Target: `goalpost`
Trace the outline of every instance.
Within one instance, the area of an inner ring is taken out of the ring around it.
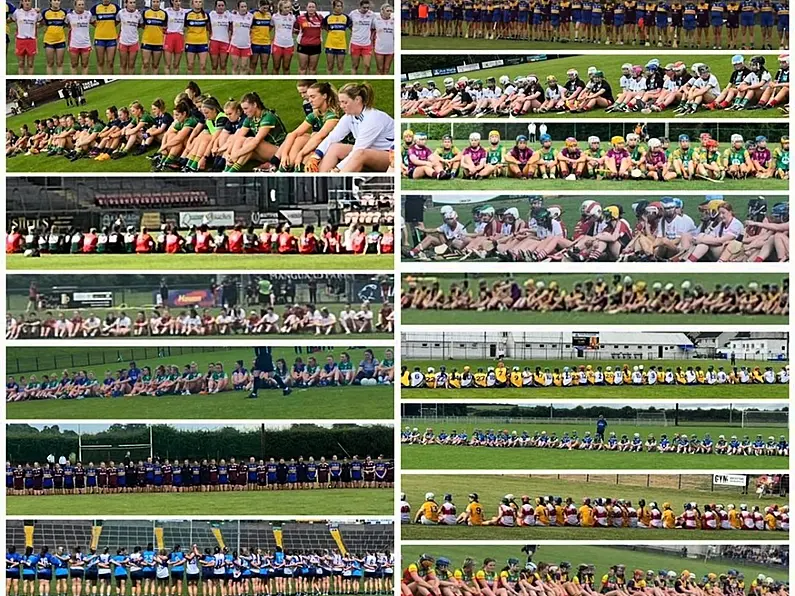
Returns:
[[[788,412],[777,410],[767,410],[746,409],[742,410],[741,428],[758,427],[776,427],[787,428],[789,423]]]
[[[89,456],[93,453],[98,454],[97,459],[104,461],[122,461],[128,452],[131,458],[135,460],[145,457],[153,457],[153,430],[151,424],[148,429],[149,431],[149,440],[145,443],[129,443],[85,444],[83,441],[83,433],[78,430],[78,450],[77,457],[78,461],[84,461],[84,455]],[[133,456],[134,452],[137,456]]]
[[[640,425],[664,426],[667,427],[668,425],[666,413],[663,411],[647,412],[649,411],[639,411],[636,415],[636,423]]]

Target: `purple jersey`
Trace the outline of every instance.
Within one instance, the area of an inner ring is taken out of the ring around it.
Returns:
[[[660,150],[661,151],[648,151],[646,154],[646,160],[647,164],[654,166],[662,166],[667,161],[667,157],[664,151]]]
[[[771,157],[771,151],[767,148],[756,148],[750,155],[752,160],[758,162],[761,166],[766,166],[769,164]]]
[[[509,154],[517,160],[520,164],[524,164],[528,163],[532,156],[534,152],[530,147],[526,147],[522,149],[517,146],[515,146],[510,150]]]
[[[420,146],[415,144],[409,148],[408,152],[409,156],[422,161],[429,161],[432,153],[431,149],[426,146]],[[412,167],[414,164],[410,162],[408,167]]]
[[[607,157],[615,159],[616,163],[620,163],[623,160],[629,157],[629,152],[626,148],[620,149],[611,148],[607,153]]]
[[[477,164],[486,159],[486,150],[482,146],[474,147],[468,146],[463,151],[464,156],[468,155],[471,159],[473,163]]]
[[[582,151],[578,148],[561,148],[561,153],[565,158],[573,160],[577,160],[582,156]]]

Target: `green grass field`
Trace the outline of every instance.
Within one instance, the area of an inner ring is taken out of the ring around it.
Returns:
[[[738,503],[753,499],[755,504],[759,504],[753,495],[741,495],[738,489],[717,492],[693,488],[678,490],[672,487],[649,488],[638,486],[617,485],[614,476],[591,476],[588,481],[585,476],[568,476],[561,479],[503,475],[472,479],[466,476],[446,475],[423,476],[410,474],[401,476],[401,490],[406,493],[408,501],[416,510],[424,500],[424,494],[429,491],[434,492],[440,504],[445,493],[453,494],[458,513],[464,512],[469,492],[477,492],[487,518],[493,516],[504,494],[537,496],[552,495],[572,498],[578,507],[584,498],[609,497],[630,500],[637,506],[638,500],[655,501],[661,506],[663,502],[670,501],[675,512],[679,512],[683,502],[712,503]],[[650,531],[640,528],[536,527],[524,528],[516,531],[512,528],[465,526],[428,526],[403,524],[401,528],[401,537],[405,540],[494,540],[518,538],[532,540],[669,540],[673,538],[707,540],[716,535],[714,531]],[[721,540],[728,539],[744,540],[749,534],[741,530],[721,530],[717,535]],[[782,532],[759,532],[758,537],[764,540],[784,539],[789,534]],[[685,481],[703,481],[703,486],[710,487],[711,475],[683,476]],[[768,505],[787,502],[785,497],[765,497],[761,504]],[[673,485],[677,477],[654,476],[664,485],[668,479]]]
[[[698,579],[711,572],[719,574],[730,568],[734,568],[748,578],[756,577],[761,572],[783,582],[788,580],[788,570],[785,566],[773,568],[734,560],[722,560],[706,561],[700,557],[686,559],[674,554],[633,550],[631,546],[618,547],[614,546],[552,545],[543,544],[537,547],[532,561],[556,564],[562,561],[570,561],[575,570],[580,563],[594,564],[596,571],[596,577],[600,578],[612,565],[623,564],[630,570],[635,568],[656,570],[663,569],[681,571],[686,569],[692,572]],[[501,569],[508,558],[514,557],[522,561],[526,560],[526,556],[521,550],[523,543],[512,544],[495,545],[467,544],[463,545],[419,544],[403,545],[401,549],[404,569],[410,562],[418,560],[422,553],[426,553],[436,557],[444,556],[450,559],[454,567],[460,567],[466,557],[474,557],[480,569],[480,562],[488,556],[497,559],[497,567]]]
[[[506,195],[484,196],[487,200],[467,205],[455,205],[461,222],[471,228],[472,216],[470,210],[488,204],[498,209],[517,208],[523,218],[529,216],[531,209],[526,197],[510,197]],[[580,216],[580,208],[585,196],[544,196],[544,206],[559,205],[562,209],[561,219],[571,235]],[[640,199],[635,195],[616,194],[596,197],[602,206],[619,205],[624,209],[624,218],[632,224],[636,219],[631,206]],[[434,202],[433,207],[424,211],[424,223],[426,227],[435,228],[443,224],[443,220],[440,209],[446,199],[445,195],[435,195],[440,202]],[[733,195],[725,197],[726,201],[731,204],[740,220],[745,218],[749,201],[757,197],[753,195]],[[684,212],[692,218],[697,225],[701,221],[698,207],[705,196],[686,196],[682,198],[684,205]],[[766,195],[769,210],[775,203],[788,201],[787,195],[781,194]],[[660,199],[660,197],[645,195],[644,199],[651,202]]]
[[[6,496],[6,511],[8,515],[46,516],[51,515],[95,515],[100,512],[104,515],[145,515],[152,516],[175,515],[205,515],[209,512],[220,515],[250,515],[267,511],[269,515],[364,515],[369,514],[390,515],[393,511],[391,489],[336,489],[332,490],[315,490],[243,492],[144,494]]]
[[[517,76],[534,73],[542,83],[548,75],[555,75],[561,84],[566,81],[566,72],[571,68],[578,69],[581,78],[585,79],[588,67],[595,66],[604,72],[606,81],[610,83],[615,98],[620,92],[619,79],[622,73],[621,65],[627,62],[644,65],[650,60],[650,55],[624,54],[611,54],[595,56],[572,56],[530,63],[485,69],[472,72],[470,78],[478,78],[485,82],[488,77],[495,77],[498,81],[501,75],[508,75],[512,80]],[[664,112],[653,112],[649,114],[631,114],[594,110],[584,113],[551,113],[543,114],[544,119],[600,118],[623,119],[630,117],[640,117],[645,119],[674,118],[671,109]],[[727,83],[733,67],[728,57],[718,56],[711,54],[687,54],[681,53],[687,64],[702,62],[710,65],[713,72],[723,86]],[[700,119],[737,118],[739,113],[743,119],[763,118],[767,120],[774,118],[787,118],[785,114],[778,110],[757,110],[738,112],[700,110],[697,114],[690,115],[682,119]],[[407,64],[408,60],[405,56],[401,65],[404,72],[422,70],[421,59],[415,64]],[[776,54],[764,54],[770,68],[775,70],[777,63]],[[450,67],[461,65],[464,60],[457,56],[450,56]],[[438,89],[444,89],[443,81],[445,77],[426,79],[435,81]],[[680,57],[661,57],[661,63],[676,62]],[[540,114],[526,114],[524,118],[539,118]],[[487,118],[495,118],[491,113]],[[752,56],[748,53],[747,60]]]
[[[519,311],[507,313],[496,311],[466,311],[402,309],[402,323],[411,325],[434,324],[463,325],[461,313],[466,312],[466,325],[511,323],[555,325],[604,324],[606,315],[601,313],[555,311],[551,312]],[[786,324],[787,316],[769,315],[693,314],[619,313],[608,317],[611,324],[631,325],[674,324],[680,325],[703,324],[707,320],[712,324]],[[746,285],[752,281],[762,284],[781,284],[781,277],[774,274],[756,274],[738,273],[729,275],[713,273],[696,275],[680,274],[641,274],[632,276],[635,281],[646,280],[649,286],[658,281],[664,284],[671,282],[678,288],[685,279],[702,284],[707,291],[712,291],[717,284]],[[439,281],[443,290],[448,290],[451,283],[461,283],[465,276],[452,274],[431,275],[403,274],[403,286],[405,291],[407,276],[416,279],[419,284],[429,285],[434,281]],[[557,281],[563,289],[571,289],[575,283],[596,279],[597,275],[589,274],[532,275],[534,281]],[[488,273],[468,275],[470,289],[477,291],[478,279],[485,279],[491,284],[499,279],[499,275]],[[525,274],[513,276],[520,285],[532,276]],[[609,283],[612,273],[605,273],[604,277]]]
[[[6,119],[6,127],[17,131],[25,123],[34,131],[34,120],[49,117],[56,113],[74,113],[85,110],[97,109],[104,121],[104,110],[111,105],[124,106],[138,99],[148,109],[153,100],[161,96],[169,107],[174,97],[185,89],[187,82],[179,80],[164,80],[160,77],[146,80],[118,81],[86,91],[87,105],[77,109],[68,107],[61,101],[44,104],[22,114]],[[300,99],[293,80],[280,80],[258,81],[249,79],[216,80],[212,79],[196,79],[203,93],[216,96],[222,102],[231,97],[238,98],[250,91],[257,91],[267,106],[277,111],[288,130],[293,130],[303,121],[304,117]],[[93,172],[116,173],[150,171],[150,163],[146,156],[129,156],[123,159],[100,162],[88,159],[71,162],[62,157],[50,157],[41,154],[29,156],[20,155],[6,161],[7,171],[32,173],[43,172],[67,172],[72,173]],[[375,91],[376,107],[389,113],[393,113],[393,86],[391,80],[370,80]],[[340,88],[347,80],[334,81],[335,87]]]
[[[718,385],[677,386],[673,385],[563,387],[438,389],[425,388],[413,389],[402,388],[402,397],[413,399],[431,398],[436,399],[557,398],[611,398],[634,399],[663,398],[722,398],[729,390],[734,398],[786,398],[790,387],[783,385],[734,385],[730,387]],[[439,366],[445,365],[448,371],[455,369],[462,370],[467,364],[474,370],[495,365],[495,360],[403,360],[401,364],[412,369],[418,365],[424,372],[430,365],[439,370]],[[556,360],[511,361],[506,360],[506,366],[554,368],[573,367],[585,364],[604,367],[608,366],[619,367],[624,362],[607,360],[593,361]],[[653,366],[668,368],[699,366],[704,370],[711,364],[717,369],[722,366],[728,371],[730,367],[727,360],[699,360],[677,360],[627,361],[631,365],[643,364],[647,368]],[[773,366],[776,371],[789,362],[742,361],[738,366]]]
[[[788,468],[788,458],[781,456],[734,456],[710,454],[636,453],[555,450],[532,448],[512,448],[462,447],[438,445],[404,445],[402,447],[402,466],[407,469],[427,469],[430,462],[441,462],[437,466],[444,465],[446,469],[491,469],[512,470],[529,469],[596,470],[619,469],[672,470],[725,470],[743,467],[784,470]],[[748,434],[753,440],[758,433],[765,439],[771,435],[777,438],[782,434],[788,437],[788,428],[779,426],[742,428],[725,426],[701,426],[609,425],[607,431],[631,436],[638,431],[643,439],[650,433],[659,438],[663,433],[671,437],[676,433],[696,434],[700,437],[709,432],[715,441],[720,434],[743,436]],[[456,430],[465,432],[471,436],[474,428],[485,429],[491,428],[533,433],[537,430],[560,435],[565,432],[578,431],[580,438],[587,432],[595,433],[595,424],[522,423],[518,422],[506,423],[496,418],[492,424],[481,423],[477,425],[455,426]],[[438,434],[442,429],[434,419],[403,419],[402,424],[422,429],[430,427]],[[550,465],[549,459],[554,457],[554,464]]]
[[[39,27],[39,51],[34,61],[34,73],[38,75],[46,74],[46,59],[43,44],[44,27]],[[19,74],[18,63],[12,43],[6,53],[6,72],[7,76]],[[82,74],[82,70],[72,71],[69,53],[67,52],[64,62],[64,75],[77,74]],[[89,60],[89,74],[97,74],[96,61],[96,51],[92,51]],[[321,56],[318,65],[318,75],[328,74],[327,65],[325,56]],[[298,75],[298,57],[296,53],[292,59],[290,75]],[[140,52],[136,59],[136,65],[135,74],[141,75],[142,71],[142,58]],[[189,75],[184,54],[180,66],[180,75]],[[344,73],[351,73],[351,58],[348,54],[345,59]],[[374,57],[371,63],[371,73],[368,77],[376,76],[377,71]],[[115,74],[119,75],[120,69],[118,52],[114,64]],[[160,63],[160,72],[158,76],[164,76],[165,58],[163,57]],[[211,69],[211,62],[208,56],[207,65],[207,72],[205,76],[212,76]],[[16,27],[13,23],[9,25],[11,38],[14,39]],[[220,76],[228,76],[231,72],[231,59],[227,64],[227,72]],[[257,77],[264,76],[258,71]],[[272,60],[269,64],[269,69],[272,68]]]
[[[710,181],[701,179],[687,180],[679,178],[665,182],[650,180],[608,180],[580,179],[569,181],[561,178],[549,179],[536,178],[528,180],[500,176],[477,180],[458,178],[450,180],[424,179],[401,179],[401,187],[403,191],[452,191],[461,190],[474,191],[484,190],[502,192],[555,191],[559,192],[578,191],[619,191],[623,193],[658,192],[669,194],[679,191],[699,191],[708,193],[728,191],[757,191],[762,192],[785,191],[789,188],[789,181],[775,178],[761,179],[754,178],[742,179],[731,179],[727,178],[723,181]],[[468,139],[455,139],[454,144],[460,151],[468,145]],[[440,146],[441,141],[428,139],[427,146],[434,149]],[[485,139],[492,125],[484,124],[481,133]],[[560,146],[563,139],[555,139],[553,146]],[[671,138],[678,136],[678,132],[672,131]],[[507,142],[507,147],[511,146],[512,142]]]
[[[6,405],[7,417],[21,419],[89,419],[160,418],[167,412],[179,412],[180,417],[186,419],[260,419],[264,417],[276,419],[305,418],[309,416],[319,419],[384,419],[393,417],[393,387],[389,385],[368,386],[296,388],[288,398],[278,390],[261,391],[259,399],[247,399],[248,391],[231,391],[210,395],[129,396],[118,398],[88,398],[80,400],[52,400],[13,402]],[[32,369],[28,367],[17,376],[29,378],[32,373],[40,379],[43,374],[60,377],[62,369],[93,371],[98,379],[103,379],[106,370],[114,371],[127,367],[127,359],[103,365],[86,365],[88,355],[95,353],[94,362],[100,360],[98,352],[108,348],[66,348],[77,357],[78,366],[69,367],[70,356],[55,348],[18,348],[8,357],[18,359],[18,363],[29,362],[36,366],[34,358],[38,356],[42,362],[51,358],[59,367]],[[181,370],[186,363],[196,361],[200,371],[205,371],[210,362],[223,362],[229,374],[233,371],[236,360],[241,359],[249,370],[253,355],[251,347],[234,350],[198,353],[136,361],[139,368],[170,364],[178,366]],[[297,356],[284,348],[275,348],[274,359],[284,357],[290,366]],[[363,349],[353,349],[348,352],[356,365],[361,359]],[[311,354],[321,362],[325,362],[326,352]],[[338,360],[340,351],[348,351],[342,348],[331,351]],[[374,348],[380,359],[384,348]],[[305,363],[309,355],[301,354]]]
[[[6,265],[9,270],[113,270],[147,269],[163,271],[168,270],[249,270],[259,269],[276,271],[281,270],[327,271],[342,268],[349,270],[376,270],[391,269],[394,262],[394,254],[336,255],[216,254],[181,254],[177,255],[159,254],[139,255],[135,254],[127,255],[106,254],[101,256],[91,255],[50,255],[44,254],[39,258],[27,258],[20,254],[6,255]]]
[[[404,33],[401,37],[401,50],[485,50],[489,51],[500,50],[515,50],[519,51],[534,50],[550,51],[555,50],[574,52],[581,50],[590,50],[607,51],[621,53],[636,52],[641,46],[626,43],[622,45],[609,45],[578,42],[562,42],[519,40],[500,39],[496,40],[443,37],[431,37],[411,36]],[[755,47],[762,47],[761,27],[755,27]],[[777,47],[779,40],[777,32],[773,31],[772,46]],[[705,43],[701,50],[710,50],[713,37],[709,36],[709,44]],[[665,48],[666,52],[679,52],[684,54],[687,50],[680,47],[677,51]],[[723,42],[726,49],[727,36],[724,30]],[[651,46],[648,51],[656,51],[659,49]]]

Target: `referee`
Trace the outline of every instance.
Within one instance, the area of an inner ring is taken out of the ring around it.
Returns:
[[[267,373],[267,379],[271,379],[283,390],[283,395],[288,396],[291,392],[291,388],[286,385],[280,375],[275,372],[272,356],[272,349],[270,346],[254,347],[255,359],[253,374],[253,387],[252,391],[248,397],[253,399],[258,397],[258,388],[267,386],[266,379],[259,378],[262,373]]]

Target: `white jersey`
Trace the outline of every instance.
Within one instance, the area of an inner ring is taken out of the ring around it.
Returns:
[[[167,16],[167,33],[183,33],[185,25],[185,19],[189,10],[184,8],[178,10],[168,7],[170,8],[164,8]]]
[[[233,21],[233,14],[229,11],[225,11],[221,14],[214,10],[209,13],[211,28],[211,40],[226,43],[230,42],[229,24]]]
[[[421,99],[436,99],[440,97],[441,93],[439,89],[435,88],[431,89],[426,87],[419,92],[418,97]]]
[[[557,220],[552,220],[552,229],[550,230],[549,228],[541,226],[536,226],[536,233],[537,237],[541,240],[551,237],[564,237],[563,229],[561,223]]]
[[[652,385],[656,384],[657,382],[657,372],[655,371],[648,371],[646,374],[647,380],[647,384]]]
[[[750,85],[754,85],[762,82],[761,90],[767,88],[772,79],[772,75],[768,70],[762,73],[761,77],[755,72],[751,71],[743,80],[743,83]]]
[[[622,90],[628,90],[630,85],[630,81],[634,80],[630,77],[632,76],[622,75],[619,80],[619,85]]]
[[[679,87],[675,79],[665,77],[663,84],[663,90],[668,91],[676,91]]]
[[[460,222],[456,222],[455,228],[452,227],[446,222],[437,228],[437,231],[443,234],[447,240],[451,240],[463,238],[466,234],[466,228]]]
[[[271,22],[275,32],[274,34],[273,45],[278,47],[287,48],[292,48],[294,44],[293,29],[297,18],[291,13],[287,15],[277,13],[272,15]]]
[[[232,14],[230,18],[233,27],[230,45],[240,49],[246,49],[251,47],[250,31],[253,19],[253,13],[248,13],[244,14]]]
[[[613,382],[614,385],[622,385],[623,383],[623,372],[619,370],[615,370],[617,371],[614,371]]]
[[[647,82],[645,78],[642,77],[638,79],[631,78],[628,84],[627,90],[631,92],[636,93],[645,92],[647,89]]]
[[[11,17],[16,24],[16,39],[36,39],[36,26],[41,17],[40,13],[33,9],[26,11],[18,7]]]
[[[688,232],[687,223],[682,216],[677,215],[670,221],[664,218],[661,218],[658,224],[656,235],[658,237],[663,237],[672,240],[674,240],[682,237],[682,235]]]
[[[374,149],[384,151],[392,150],[394,146],[394,119],[385,112],[372,108],[366,108],[359,116],[343,115],[335,127],[317,149],[321,154],[325,154],[331,145],[340,142],[349,134],[353,135],[355,142],[349,155],[338,164],[337,168],[342,170],[350,158],[357,150],[368,149]]]
[[[493,89],[487,86],[483,90],[483,98],[489,99],[493,99],[501,97],[502,93],[502,89],[496,85]]]
[[[738,238],[744,234],[744,227],[741,221],[734,217],[727,227],[722,223],[714,227],[709,233],[710,236],[717,237],[722,237],[728,235],[734,236],[734,238]]]
[[[91,48],[90,27],[91,13],[87,10],[79,14],[73,11],[69,12],[66,17],[66,21],[70,28],[69,43],[69,48],[82,49]]]
[[[371,46],[371,31],[373,27],[373,22],[376,16],[374,12],[370,10],[364,13],[357,9],[353,11],[348,15],[352,24],[350,41],[351,45],[366,46]]]
[[[394,54],[394,18],[384,19],[379,14],[374,17],[372,24],[372,28],[375,32],[375,45],[374,49],[375,53],[385,55]]]
[[[116,20],[121,24],[119,38],[120,44],[128,46],[137,44],[139,40],[138,33],[138,26],[144,22],[141,13],[137,10],[131,11],[124,9],[117,13]]]
[[[411,514],[410,516],[411,509],[410,505],[407,501],[403,500],[400,503],[400,509],[401,513],[400,515],[401,519],[401,523],[411,523]]]
[[[776,382],[776,378],[775,373],[773,370],[766,370],[763,375],[764,382],[768,384],[773,384]]]
[[[441,505],[440,509],[439,518],[439,523],[446,525],[456,525],[456,509],[455,505],[449,502],[446,502]]]
[[[562,88],[559,86],[553,87],[555,88],[549,87],[547,88],[544,95],[547,100],[557,100],[561,98],[561,92]]]
[[[701,77],[696,78],[693,84],[694,88],[698,89],[709,88],[713,95],[719,95],[721,90],[718,80],[714,74],[710,74],[709,78],[705,80]]]

